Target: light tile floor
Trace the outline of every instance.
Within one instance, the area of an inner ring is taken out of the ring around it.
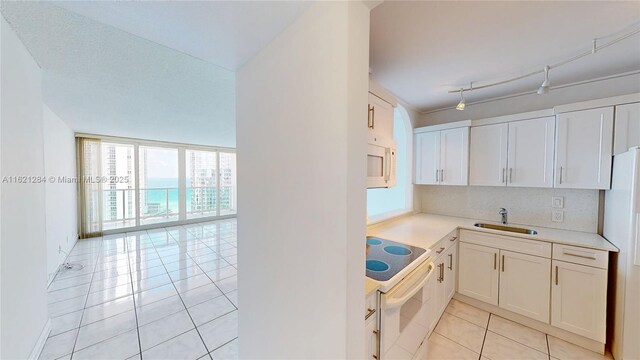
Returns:
[[[427,359],[432,360],[446,359],[467,360],[523,360],[527,359],[538,360],[607,360],[612,359],[610,355],[604,356],[519,324],[458,301],[454,299],[449,304],[446,310],[429,339]]]
[[[85,267],[78,271],[63,271],[58,274],[48,289],[48,303],[52,324],[52,330],[39,359],[237,359],[237,224],[235,219],[225,220],[106,236],[78,241],[68,257],[71,263],[82,263]]]

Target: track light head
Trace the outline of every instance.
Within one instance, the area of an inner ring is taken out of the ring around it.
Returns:
[[[465,101],[463,93],[463,89],[461,87],[460,91],[460,95],[461,99],[460,101],[456,107],[456,109],[460,111],[464,111],[465,109]]]
[[[543,82],[537,91],[537,94],[541,95],[543,94],[547,94],[549,91],[550,84],[549,79],[549,72],[550,68],[548,65],[544,67],[545,78]]]

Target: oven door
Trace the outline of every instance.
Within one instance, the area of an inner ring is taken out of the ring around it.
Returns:
[[[381,295],[381,318],[380,329],[381,337],[380,344],[381,360],[402,358],[411,359],[418,351],[429,331],[429,322],[430,310],[428,302],[429,297],[426,293],[427,284],[432,281],[435,265],[428,259],[388,292]]]
[[[396,158],[396,150],[391,147],[385,147],[372,144],[368,144],[367,163],[367,188],[386,188],[395,186],[396,182],[395,178]]]

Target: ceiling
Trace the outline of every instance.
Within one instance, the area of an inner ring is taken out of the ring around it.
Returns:
[[[241,66],[279,34],[311,5],[312,1],[55,1],[56,5],[102,23],[107,24],[132,34],[193,56],[229,70],[236,70]]]
[[[43,98],[46,104],[76,132],[228,147],[235,147],[235,70],[269,42],[307,7],[309,3],[211,2],[16,2],[1,1],[0,10],[43,70]]]
[[[477,86],[525,74],[574,56],[591,48],[592,39],[620,31],[635,23],[636,29],[640,27],[640,2],[530,2],[386,1],[371,11],[370,63],[373,79],[420,112],[455,106],[459,100],[459,94],[449,94],[447,91],[469,86],[471,81]],[[592,55],[550,71],[551,87],[633,71],[640,71],[640,33]],[[545,78],[540,74],[530,78],[465,94],[467,102],[480,101],[522,92],[535,91]],[[601,40],[601,44],[612,39],[616,36]]]

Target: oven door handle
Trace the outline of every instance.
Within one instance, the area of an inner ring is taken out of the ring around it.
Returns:
[[[419,280],[409,289],[402,292],[404,286],[403,282],[408,281],[412,281],[409,279],[405,279],[393,289],[388,293],[383,295],[383,300],[381,305],[382,309],[392,309],[401,306],[423,288],[433,272],[433,270],[435,267],[433,263],[429,262],[426,266],[428,270],[427,271],[420,280]],[[396,292],[401,292],[400,297],[394,297]],[[417,272],[421,271],[418,268],[416,271]],[[411,275],[407,277],[411,279]]]

